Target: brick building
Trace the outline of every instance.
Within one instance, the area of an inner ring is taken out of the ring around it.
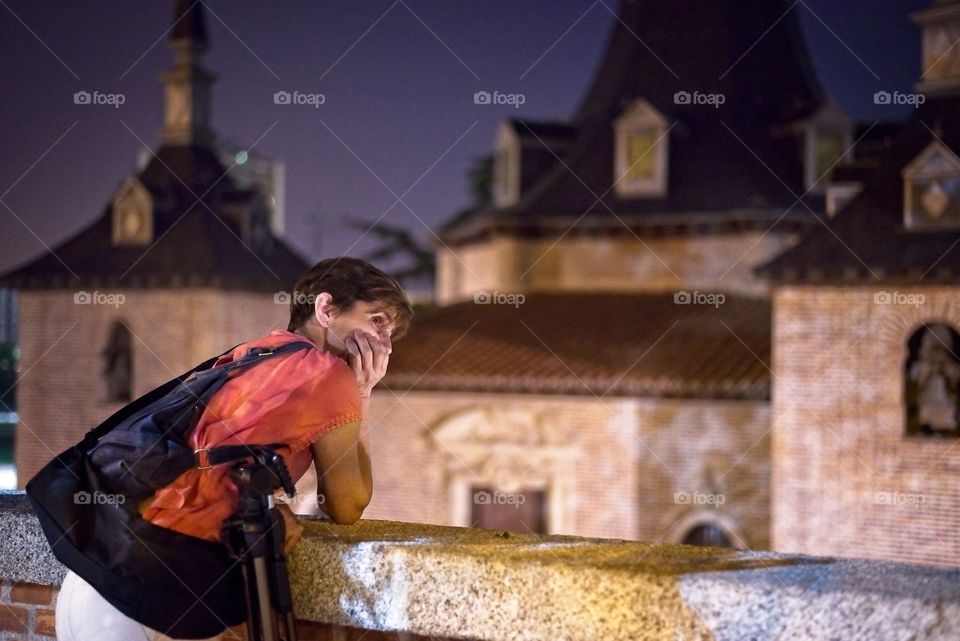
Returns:
[[[783,0],[759,3],[748,13],[734,0],[673,4],[623,0],[602,62],[577,111],[563,123],[508,119],[495,136],[494,204],[443,228],[437,247],[436,307],[419,312],[371,403],[375,489],[366,517],[571,534],[878,557],[957,565],[957,439],[958,368],[957,242],[960,125],[956,118],[958,3],[941,1],[916,17],[924,30],[925,104],[908,123],[855,126],[825,93],[815,77],[794,10]],[[147,166],[123,184],[94,223],[44,257],[3,276],[3,283],[21,291],[22,380],[17,461],[22,480],[123,402],[238,341],[285,325],[288,308],[273,301],[307,265],[272,233],[262,195],[236,186],[218,159],[209,122],[209,75],[198,64],[207,40],[199,5],[171,33],[177,63],[167,76],[164,142]],[[677,34],[699,34],[696,48]]]
[[[795,247],[759,270],[773,281],[773,358],[772,451],[773,547],[784,550],[895,559],[954,566],[960,565],[960,450],[957,446],[960,435],[960,252],[960,76],[960,54],[952,45],[960,35],[960,3],[941,1],[912,17],[923,31],[923,62],[916,90],[918,109],[883,146],[854,152],[857,162],[839,171],[832,187],[839,207],[828,225],[818,226]]]
[[[384,387],[371,408],[377,427],[374,466],[379,477],[369,516],[586,535],[766,548],[770,545],[770,378],[771,308],[768,283],[752,270],[794,244],[824,210],[826,180],[852,139],[852,124],[818,85],[794,13],[782,2],[764,2],[748,13],[732,0],[693,4],[685,12],[670,3],[623,1],[603,60],[577,112],[563,123],[507,119],[494,140],[494,205],[446,227],[437,246],[437,309],[419,315],[411,334],[395,351]],[[680,34],[699,34],[694,48]]]
[[[63,450],[122,405],[229,346],[287,325],[287,300],[275,301],[274,293],[288,291],[309,265],[271,232],[270,209],[259,191],[238,188],[215,152],[217,140],[210,126],[210,86],[214,78],[200,64],[208,42],[202,5],[179,0],[169,42],[176,63],[164,74],[165,114],[162,145],[151,153],[147,165],[122,183],[97,218],[51,251],[3,275],[2,283],[19,291],[21,378],[18,385],[19,422],[16,435],[15,460],[20,488],[53,455]]]

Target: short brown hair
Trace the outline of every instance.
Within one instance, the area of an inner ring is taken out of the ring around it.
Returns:
[[[334,306],[342,312],[350,311],[358,301],[382,303],[393,318],[394,330],[391,340],[396,342],[407,333],[413,316],[412,306],[400,283],[395,279],[365,260],[346,256],[323,259],[305,273],[296,283],[290,304],[290,318],[287,331],[293,331],[303,326],[314,314],[316,297],[324,291],[332,295]]]

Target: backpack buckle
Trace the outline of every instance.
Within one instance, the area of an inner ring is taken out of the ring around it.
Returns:
[[[210,448],[199,448],[201,449],[196,449],[194,453],[197,455],[198,460],[198,464],[196,469],[201,470],[209,469],[214,466],[210,464],[209,457],[207,454]]]

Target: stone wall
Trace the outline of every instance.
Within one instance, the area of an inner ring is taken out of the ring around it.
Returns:
[[[960,328],[960,304],[955,287],[806,287],[777,288],[773,301],[774,330],[773,377],[773,548],[782,551],[892,559],[955,567],[960,566],[960,448],[957,440],[905,436],[903,388],[908,338],[924,323],[945,322]]]
[[[349,527],[305,519],[305,535],[288,561],[300,640],[413,641],[458,639],[552,641],[706,641],[773,641],[778,639],[868,641],[909,638],[915,641],[953,641],[960,626],[960,572],[906,564],[556,536],[542,537],[486,530],[363,520]],[[52,598],[66,571],[53,556],[24,495],[0,492],[0,597],[17,602],[2,608],[21,617],[0,618],[21,631],[0,630],[0,640],[50,641]],[[234,630],[224,638],[243,638],[242,630]]]

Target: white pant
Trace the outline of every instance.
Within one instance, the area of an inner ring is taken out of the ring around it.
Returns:
[[[57,598],[55,617],[56,635],[58,641],[176,641],[166,635],[145,626],[124,615],[107,601],[88,583],[68,569]],[[222,641],[223,633],[204,641]]]

